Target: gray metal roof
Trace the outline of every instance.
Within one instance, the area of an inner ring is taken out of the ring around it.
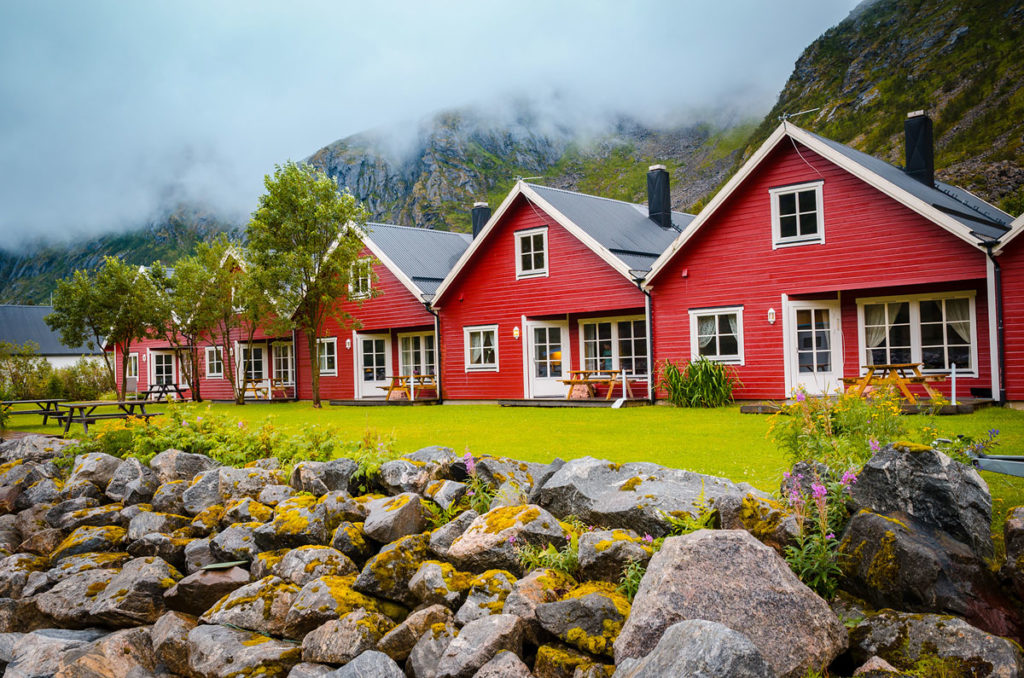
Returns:
[[[67,356],[100,355],[102,350],[91,350],[86,346],[68,347],[61,343],[59,333],[50,330],[43,318],[53,312],[53,307],[47,306],[0,305],[0,342],[7,342],[20,346],[30,341],[38,345],[37,354],[43,356]]]
[[[901,168],[840,143],[807,131],[801,130],[844,156],[953,218],[972,231],[973,235],[981,242],[997,240],[1008,231],[1013,217],[992,206],[965,190],[936,180],[934,189],[908,175]]]
[[[426,294],[433,294],[473,240],[469,234],[376,223],[366,223],[367,235],[401,271],[407,276]]]
[[[694,219],[694,215],[678,212],[672,212],[673,227],[668,229],[661,227],[649,218],[647,206],[532,184],[527,184],[553,207],[614,254],[630,268],[636,270],[649,270],[654,261]]]

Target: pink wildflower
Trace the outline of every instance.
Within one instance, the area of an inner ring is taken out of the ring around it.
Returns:
[[[244,423],[243,421],[239,421],[237,426],[239,429],[244,428]]]
[[[642,540],[648,543],[652,543],[654,540],[651,534],[647,533],[646,532]]]
[[[840,483],[844,486],[848,486],[852,484],[857,482],[857,476],[853,471],[847,470],[842,477]]]
[[[474,490],[470,489],[466,492],[467,496],[474,496],[475,494]]]
[[[508,539],[509,544],[514,544],[517,540],[516,536],[514,535],[510,535]]]
[[[795,400],[798,402],[804,402],[806,398],[806,394],[802,391],[798,391],[795,396]]]
[[[203,419],[201,416],[197,416],[196,418],[196,422],[199,423],[201,423]]]
[[[880,444],[878,440],[872,438],[870,441],[870,448],[873,453],[880,451]]]
[[[827,534],[826,537],[827,540],[831,540],[835,539],[835,534],[830,532],[830,533]]]
[[[827,490],[824,485],[815,482],[812,486],[812,493],[815,500],[822,498],[824,498],[827,493]]]
[[[473,457],[470,452],[466,452],[464,456],[464,460],[466,467],[468,475],[475,475],[475,462]]]

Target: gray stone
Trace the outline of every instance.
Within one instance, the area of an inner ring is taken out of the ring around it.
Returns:
[[[114,552],[112,553],[87,553],[76,556],[69,557],[61,561],[60,565],[51,569],[46,572],[47,579],[51,585],[56,583],[74,574],[97,569],[109,569],[120,570],[123,564],[131,560],[130,554],[122,552]]]
[[[39,612],[54,620],[55,625],[74,628],[98,624],[99,620],[92,614],[92,607],[96,599],[105,589],[111,580],[118,574],[118,570],[102,569],[92,569],[66,577],[47,591],[35,596],[35,604]]]
[[[257,497],[257,501],[265,505],[272,507],[286,500],[296,496],[297,492],[292,488],[286,485],[280,484],[267,485],[262,489]]]
[[[541,629],[536,614],[536,608],[541,604],[555,602],[562,595],[577,586],[577,582],[567,575],[553,569],[536,569],[514,583],[512,590],[506,598],[502,609],[502,613],[516,615],[524,621],[526,637],[535,645],[540,645]]]
[[[153,675],[158,665],[158,660],[153,648],[149,628],[131,628],[112,633],[87,644],[69,649],[61,655],[56,674],[62,678],[103,678],[121,676],[134,678]]]
[[[401,537],[422,532],[427,526],[426,516],[418,494],[407,492],[394,497],[377,499],[368,504],[369,512],[363,528],[366,535],[381,543],[390,543]]]
[[[218,469],[214,468],[201,473],[194,478],[189,486],[182,494],[182,499],[186,513],[193,516],[197,515],[209,507],[222,504],[222,498],[220,492],[220,481]]]
[[[187,544],[184,549],[185,565],[185,570],[189,575],[200,570],[203,566],[213,564],[219,562],[218,558],[213,554],[211,547],[211,540],[207,539],[194,539]]]
[[[473,621],[465,626],[443,652],[437,666],[436,678],[470,678],[501,650],[507,650],[518,655],[522,653],[523,623],[517,616],[500,614],[489,616]]]
[[[154,623],[165,611],[163,592],[172,587],[182,576],[177,570],[161,559],[152,557],[134,559],[124,564],[121,570],[108,584],[102,593],[97,596],[90,610],[91,614],[111,626],[129,626]]]
[[[458,633],[454,623],[446,623],[443,628],[433,627],[424,631],[410,653],[406,665],[414,678],[437,678],[437,669],[442,656]]]
[[[299,492],[308,492],[318,497],[326,494],[329,490],[324,480],[326,462],[303,461],[295,465],[289,479],[289,486]]]
[[[180,571],[186,571],[185,549],[189,541],[181,538],[176,538],[164,533],[150,533],[128,545],[128,553],[135,558],[156,557],[161,559]]]
[[[641,659],[629,658],[618,667],[615,674],[616,678],[659,678],[663,676],[686,676],[690,678],[761,678],[774,675],[773,670],[752,642],[744,635],[720,623],[694,619],[676,623],[667,629],[652,652]]]
[[[206,455],[188,453],[171,448],[154,456],[149,465],[156,474],[160,484],[178,481],[184,481],[190,483],[195,477],[204,472],[219,467],[218,463]]]
[[[880,657],[874,656],[869,659],[854,671],[853,676],[867,678],[902,678],[904,674]]]
[[[508,651],[500,651],[478,671],[474,674],[473,678],[533,678],[529,669],[517,655]]]
[[[859,509],[863,508],[882,514],[905,514],[921,524],[943,531],[969,546],[982,558],[990,558],[994,551],[991,535],[991,497],[986,483],[973,467],[962,464],[935,450],[910,450],[898,445],[887,445],[866,464],[851,488],[853,504]]]
[[[726,479],[679,469],[673,469],[646,462],[634,462],[621,465],[584,456],[567,462],[547,480],[537,495],[537,503],[561,518],[573,514],[585,522],[609,528],[630,529],[657,537],[668,534],[668,527],[660,513],[682,511],[695,515],[700,511],[701,498],[722,511],[721,519],[724,524],[731,525],[735,517],[725,512],[725,508],[739,505],[722,501],[726,496],[739,500],[751,491],[750,486],[738,485]]]
[[[25,487],[16,499],[15,506],[18,510],[42,504],[54,504],[61,501],[61,487],[56,479],[47,477],[39,480]]]
[[[502,614],[505,600],[515,584],[516,578],[511,574],[502,570],[490,570],[476,577],[471,581],[469,590],[465,601],[456,613],[455,620],[457,625],[462,626],[481,618],[494,614]]]
[[[296,548],[306,545],[322,545],[328,541],[329,534],[325,517],[325,511],[315,506],[311,507],[295,506],[282,510],[283,503],[275,509],[276,514],[272,522],[261,525],[254,530],[253,535],[259,551],[269,551],[287,548]]]
[[[356,563],[363,563],[375,553],[375,549],[368,543],[364,535],[362,522],[356,522],[342,521],[336,529],[331,540],[331,547],[344,554]]]
[[[449,509],[459,501],[466,493],[468,486],[464,483],[448,480],[439,480],[429,484],[424,492],[424,496],[428,497],[445,510]]]
[[[27,634],[23,632],[9,632],[7,633],[0,633],[0,666],[5,666],[14,659],[14,647],[18,641]]]
[[[202,678],[223,678],[227,676],[259,675],[263,678],[286,678],[291,668],[300,661],[301,649],[297,644],[268,638],[253,632],[216,625],[200,625],[190,631],[188,637],[189,651],[189,667],[192,673]]]
[[[249,497],[233,500],[227,504],[220,522],[222,526],[228,526],[237,523],[255,522],[264,523],[272,519],[274,515],[273,509]]]
[[[537,604],[535,614],[540,626],[563,641],[582,651],[613,656],[613,644],[630,612],[629,600],[611,584],[605,583],[602,585],[589,584],[578,592],[574,591],[557,601]]]
[[[277,577],[270,576],[236,589],[224,597],[200,617],[201,622],[207,624],[225,624],[272,636],[284,636],[284,632],[286,615],[299,591],[298,587]]]
[[[151,503],[154,511],[178,515],[182,515],[186,512],[184,502],[182,496],[189,486],[189,482],[182,480],[176,480],[161,484],[154,493]]]
[[[518,573],[522,567],[515,551],[518,545],[544,546],[554,544],[560,549],[566,542],[566,534],[556,518],[543,508],[535,505],[523,505],[493,509],[475,519],[467,530],[454,540],[446,557],[460,568],[478,572],[489,569],[504,569]]]
[[[460,514],[451,521],[430,533],[429,547],[432,553],[443,559],[447,558],[448,552],[455,540],[464,533],[479,515],[476,511],[468,510]]]
[[[421,462],[415,462],[408,459],[396,459],[381,464],[379,471],[379,482],[389,494],[397,494],[409,493],[422,494],[430,479],[429,466]]]
[[[101,492],[105,490],[115,472],[121,463],[120,459],[104,453],[90,453],[76,456],[71,474],[68,479],[68,485],[85,480],[92,484]]]
[[[138,459],[131,457],[122,462],[115,471],[105,490],[106,495],[112,500],[121,502],[126,505],[131,505],[150,502],[159,484],[156,473],[147,466],[143,465]]]
[[[299,586],[303,586],[308,582],[323,576],[344,576],[358,573],[358,569],[350,559],[338,550],[325,546],[304,546],[290,551],[271,569],[274,574]]]
[[[31,598],[19,600],[7,598],[0,598],[0,633],[21,632],[25,633],[35,630],[54,626],[53,620],[39,610],[37,603],[37,598]]]
[[[25,634],[15,645],[12,653],[13,659],[6,669],[5,678],[46,678],[55,674],[60,665],[60,658],[65,652],[92,642],[103,636],[107,632],[94,629],[81,630],[45,629]]]
[[[409,582],[419,568],[420,563],[428,558],[427,544],[428,536],[421,534],[404,537],[386,546],[375,556],[368,560],[353,585],[354,589],[366,594],[391,600],[413,608],[419,602],[416,597],[409,589]]]
[[[357,462],[348,458],[339,458],[326,463],[324,468],[323,481],[329,491],[340,491],[351,492],[359,489],[352,487],[352,477],[357,471],[359,467]]]
[[[46,529],[50,526],[45,517],[54,505],[41,505],[27,508],[18,512],[15,516],[14,528],[19,532],[23,539],[29,537],[39,530]]]
[[[108,527],[92,527],[86,526],[77,528],[61,543],[51,556],[51,563],[55,565],[65,558],[76,555],[92,552],[114,551],[125,543],[126,531],[122,528],[114,526]]]
[[[342,577],[324,576],[307,583],[296,595],[284,618],[283,635],[290,638],[301,639],[312,630],[333,619],[338,619],[360,608],[369,611],[377,611],[377,601],[354,590],[351,577]]]
[[[629,657],[639,658],[651,652],[669,626],[687,619],[702,619],[721,623],[748,636],[777,674],[787,677],[803,675],[808,669],[826,666],[847,646],[846,630],[826,603],[797,579],[788,566],[772,549],[742,530],[701,530],[690,534],[666,539],[662,548],[651,560],[633,602],[632,612],[615,643],[615,657],[617,665]]]
[[[271,484],[277,484],[279,480],[279,471],[253,467],[239,468],[221,467],[217,470],[219,485],[219,494],[223,501],[245,497],[257,498],[264,487]]]
[[[257,544],[254,533],[264,524],[252,522],[254,523],[242,523],[231,525],[220,532],[210,540],[210,553],[218,560],[214,562],[230,562],[242,560],[251,561],[262,549]]]
[[[62,521],[65,516],[72,513],[83,510],[97,507],[99,503],[97,499],[90,497],[81,497],[73,499],[66,500],[56,504],[44,514],[44,519],[49,526],[54,527],[60,527]]]
[[[548,465],[536,463],[527,463],[510,458],[485,456],[475,461],[475,473],[478,478],[494,488],[498,488],[507,483],[513,483],[524,495],[524,501],[533,488],[536,477],[542,475],[546,469]]]
[[[653,550],[641,537],[631,530],[600,530],[582,533],[578,540],[578,556],[581,575],[586,579],[618,582],[631,561],[645,564],[650,560]]]
[[[425,464],[432,469],[432,477],[439,478],[451,468],[460,459],[451,448],[442,446],[428,446],[406,455],[402,458],[415,462],[420,462]]]
[[[86,526],[100,527],[113,525],[120,527],[126,527],[128,522],[122,514],[123,504],[115,503],[102,506],[78,510],[73,512],[65,513],[60,519],[57,527],[67,532],[71,532],[79,527]]]
[[[335,664],[346,664],[364,652],[376,649],[378,643],[385,634],[394,628],[394,622],[381,614],[360,608],[353,611],[338,619],[330,620],[305,635],[302,645],[302,661]]]
[[[34,572],[42,572],[50,566],[47,558],[27,553],[17,553],[0,560],[0,597],[11,598],[20,598],[30,574]]]
[[[370,650],[364,652],[341,668],[329,674],[329,678],[405,678],[405,675],[397,664],[387,655],[377,651]]]
[[[169,533],[190,523],[191,519],[184,516],[147,511],[134,516],[128,525],[127,538],[131,541],[141,539],[148,534],[155,533]]]
[[[60,497],[62,501],[86,497],[98,500],[106,500],[105,496],[94,484],[83,478],[65,482]]]
[[[326,665],[306,662],[301,662],[294,666],[288,674],[288,678],[319,678],[331,674],[333,671],[332,667]]]
[[[1009,510],[1004,526],[1004,540],[1006,555],[1004,564],[1001,570],[1001,576],[1007,580],[1019,598],[1024,599],[1024,506],[1019,506]]]
[[[369,495],[354,497],[341,490],[334,490],[317,499],[317,504],[324,512],[327,524],[335,527],[343,521],[347,521],[359,523],[363,522],[368,514],[368,505],[376,497]]]
[[[918,663],[923,658],[931,675],[965,675],[1007,678],[1024,674],[1024,659],[1018,646],[1010,640],[986,633],[955,617],[929,614],[913,614],[884,610],[876,614],[869,615],[850,631],[850,654],[854,661],[863,662],[873,656],[879,656],[900,670],[911,671],[923,669]]]
[[[197,620],[194,616],[175,611],[171,611],[164,614],[156,621],[150,630],[151,641],[155,652],[159,660],[175,673],[183,675],[189,675],[190,671],[188,662],[189,656],[188,633],[197,626]]]
[[[441,605],[432,605],[412,613],[404,620],[385,635],[377,644],[377,649],[387,654],[398,663],[407,659],[421,637],[437,624],[451,624],[453,620],[451,610]]]
[[[565,465],[565,461],[559,458],[555,458],[552,462],[542,469],[534,471],[534,482],[526,500],[530,503],[538,503],[540,492],[544,484]]]
[[[201,570],[184,577],[163,594],[166,606],[170,609],[197,616],[203,615],[225,596],[250,583],[249,573],[240,567],[233,567],[226,570]]]
[[[39,463],[49,461],[59,456],[64,448],[78,441],[71,439],[63,439],[49,435],[37,434],[30,434],[23,437],[0,442],[0,462],[5,463],[19,459]]]
[[[439,604],[454,609],[462,602],[464,591],[453,585],[453,575],[460,574],[448,563],[443,563],[436,561],[424,561],[420,566],[409,582],[409,589],[422,604]]]

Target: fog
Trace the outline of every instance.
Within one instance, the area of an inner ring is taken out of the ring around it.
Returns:
[[[334,140],[369,129],[391,136],[397,149],[423,119],[441,110],[470,106],[500,116],[525,100],[541,114],[535,123],[598,129],[611,115],[629,115],[650,123],[669,124],[696,115],[761,115],[770,108],[802,50],[820,34],[843,19],[857,3],[849,1],[617,2],[374,2],[41,2],[17,0],[0,4],[0,247],[13,250],[34,239],[67,240],[140,226],[181,202],[198,204],[227,219],[241,221],[254,209],[264,175],[286,159],[301,159]]]

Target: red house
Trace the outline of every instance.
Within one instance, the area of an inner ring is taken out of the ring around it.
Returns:
[[[321,397],[325,399],[354,399],[383,398],[392,375],[437,375],[438,353],[436,318],[427,305],[437,288],[470,243],[470,235],[417,228],[371,223],[366,226],[362,264],[365,268],[348,299],[337,300],[341,310],[356,320],[352,326],[344,328],[333,318],[329,319],[319,347]],[[295,344],[298,350],[298,398],[312,399],[307,341],[302,336]]]
[[[1000,351],[1003,395],[1001,401],[1024,402],[1024,238],[1018,237],[1024,229],[1024,213],[1011,224],[1010,230],[992,249],[994,256],[993,265],[997,288],[1002,293],[997,307],[1003,319],[1002,336],[998,336],[999,343],[1004,349]]]
[[[474,240],[436,292],[432,306],[440,312],[444,397],[452,400],[565,398],[568,388],[564,381],[569,369],[621,369],[640,388],[634,393],[645,397],[651,376],[650,317],[646,295],[639,284],[656,258],[694,217],[670,211],[668,173],[658,165],[648,175],[650,207],[519,182],[491,217],[485,203],[474,206]]]
[[[1024,317],[999,308],[999,261],[1019,254],[993,257],[1013,218],[963,190],[934,180],[930,120],[921,113],[907,117],[907,170],[901,169],[784,121],[654,264],[644,286],[650,291],[655,321],[654,356],[683,362],[701,355],[733,365],[741,382],[737,398],[784,398],[798,388],[813,394],[840,391],[842,377],[857,377],[868,364],[921,363],[924,374],[948,374],[955,363],[959,395],[1001,393],[999,322],[1004,318]],[[1017,359],[1024,363],[1024,343],[1018,343]]]

